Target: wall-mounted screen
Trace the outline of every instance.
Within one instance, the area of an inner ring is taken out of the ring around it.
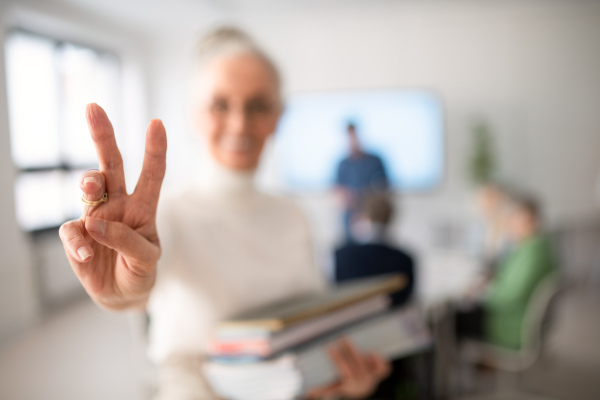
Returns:
[[[285,110],[276,132],[275,153],[281,180],[287,189],[295,191],[315,191],[330,188],[335,184],[339,163],[350,154],[350,142],[347,127],[353,123],[360,145],[365,153],[378,156],[383,162],[390,186],[398,191],[420,191],[434,188],[442,182],[444,171],[444,114],[441,99],[433,93],[425,90],[375,90],[303,93],[291,96],[286,103]]]

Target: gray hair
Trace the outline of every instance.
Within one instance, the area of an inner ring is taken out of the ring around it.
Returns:
[[[271,71],[279,89],[281,81],[279,72],[275,64],[271,59],[257,44],[248,34],[237,28],[233,27],[220,27],[208,33],[199,40],[196,50],[196,59],[199,66],[201,67],[213,60],[224,56],[240,54],[249,54],[255,56],[264,62]]]

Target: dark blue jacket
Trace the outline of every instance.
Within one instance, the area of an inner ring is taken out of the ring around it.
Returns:
[[[348,244],[336,250],[335,255],[335,280],[337,284],[349,280],[386,274],[395,273],[400,273],[405,275],[407,279],[407,285],[401,290],[392,295],[392,306],[398,306],[403,304],[411,297],[414,286],[414,262],[412,257],[401,250],[395,248],[384,244]]]

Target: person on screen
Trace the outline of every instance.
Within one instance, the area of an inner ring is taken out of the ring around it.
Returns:
[[[325,280],[313,262],[309,227],[299,207],[286,198],[268,195],[255,188],[254,177],[265,142],[275,130],[282,108],[279,75],[275,66],[247,35],[237,29],[227,28],[213,31],[202,40],[198,50],[194,107],[197,127],[206,143],[211,163],[207,179],[166,195],[160,192],[166,166],[166,132],[161,120],[153,120],[148,127],[142,172],[134,192],[130,196],[126,191],[122,160],[108,116],[100,106],[91,103],[86,110],[88,125],[98,154],[100,170],[85,171],[80,182],[86,205],[84,214],[80,219],[64,223],[59,232],[70,264],[90,297],[101,307],[113,310],[146,309],[150,317],[148,354],[158,367],[158,392],[155,399],[168,400],[217,399],[216,395],[204,379],[202,368],[210,334],[218,322],[248,310],[299,295],[320,292]],[[359,353],[349,341],[342,341],[330,349],[333,362],[338,368],[340,381],[312,392],[314,398],[328,397],[362,399],[368,396],[389,371],[389,364],[379,355]]]
[[[496,273],[482,297],[480,303],[468,310],[458,312],[456,318],[457,337],[473,337],[487,341],[496,345],[518,350],[521,346],[521,334],[527,308],[532,295],[540,282],[546,277],[556,272],[556,263],[550,243],[541,231],[539,206],[533,198],[521,195],[512,195],[506,223],[511,249],[500,263]]]
[[[350,228],[352,219],[354,218],[357,212],[360,198],[370,192],[378,193],[387,191],[389,186],[388,177],[383,161],[377,155],[366,152],[363,148],[357,135],[356,126],[352,123],[348,123],[347,128],[347,135],[349,143],[350,154],[341,161],[337,168],[335,185],[344,213],[343,219],[345,239],[352,242],[352,237]]]

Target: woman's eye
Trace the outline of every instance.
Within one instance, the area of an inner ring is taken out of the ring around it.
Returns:
[[[246,110],[248,114],[258,114],[265,113],[269,112],[270,108],[268,104],[264,101],[252,101],[247,105]]]
[[[211,111],[219,113],[226,112],[228,109],[227,103],[224,101],[216,101],[211,104]]]

